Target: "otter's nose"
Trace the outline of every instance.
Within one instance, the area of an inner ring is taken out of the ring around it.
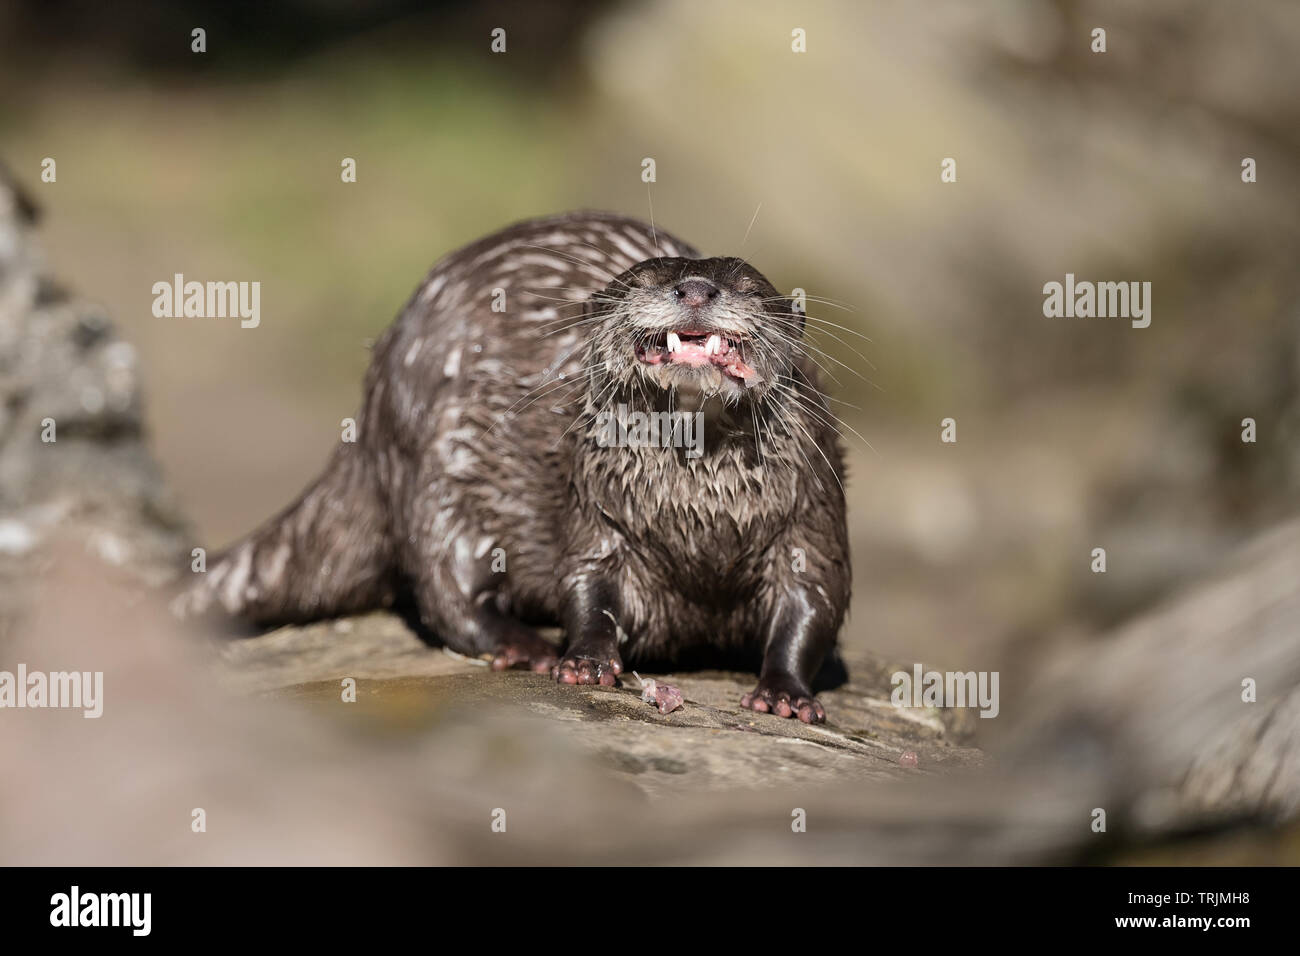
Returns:
[[[690,307],[700,307],[718,296],[720,290],[709,281],[701,279],[689,279],[678,284],[674,290],[675,297],[684,304]]]

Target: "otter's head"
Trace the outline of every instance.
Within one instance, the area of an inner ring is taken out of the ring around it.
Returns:
[[[615,278],[590,301],[592,333],[589,355],[593,384],[649,394],[655,390],[703,399],[715,397],[730,405],[761,396],[791,370],[793,347],[802,333],[803,319],[761,273],[739,258],[696,259],[664,257],[643,261]]]

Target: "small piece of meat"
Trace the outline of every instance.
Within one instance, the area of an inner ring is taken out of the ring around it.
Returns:
[[[641,699],[646,702],[655,704],[661,714],[667,714],[683,705],[684,698],[681,692],[677,687],[650,679],[642,679],[640,675],[633,672],[640,682],[641,690]]]

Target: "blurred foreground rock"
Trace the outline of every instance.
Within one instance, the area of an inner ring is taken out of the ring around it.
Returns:
[[[47,274],[31,236],[38,212],[0,165],[0,579],[13,581],[0,595],[0,622],[12,619],[11,592],[24,593],[44,540],[64,531],[74,532],[83,545],[106,563],[147,581],[161,582],[176,565],[180,544],[178,528],[157,467],[146,446],[135,349],[117,336],[102,310],[69,294]]]

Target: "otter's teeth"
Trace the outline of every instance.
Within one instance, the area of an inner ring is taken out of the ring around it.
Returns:
[[[720,354],[722,351],[722,344],[720,335],[714,334],[708,337],[705,347],[705,354],[708,355]]]
[[[679,351],[681,348],[680,338],[677,333],[669,332],[667,335],[667,348],[670,353]]]

